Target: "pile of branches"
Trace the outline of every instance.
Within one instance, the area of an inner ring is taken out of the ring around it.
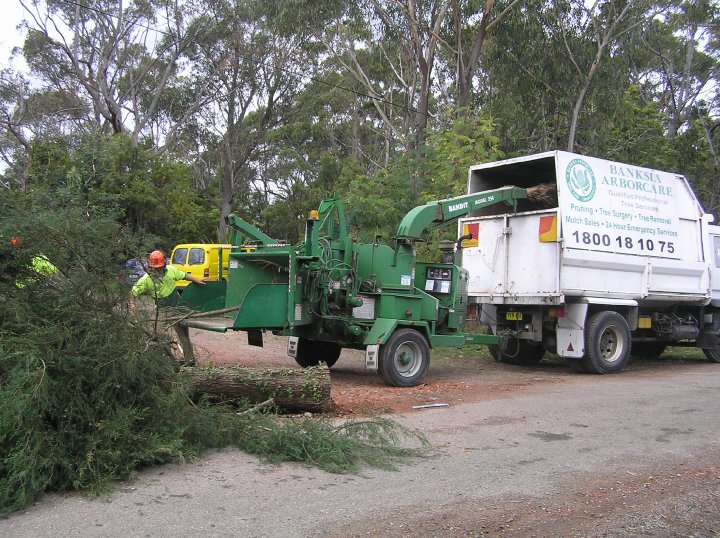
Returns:
[[[151,339],[127,309],[128,290],[114,275],[133,248],[141,248],[109,217],[94,217],[85,210],[65,209],[46,204],[40,210],[25,199],[0,193],[0,213],[7,217],[0,221],[0,402],[0,514],[19,509],[45,492],[75,490],[103,493],[144,466],[190,460],[206,449],[233,445],[272,461],[304,461],[335,472],[355,472],[363,463],[387,468],[419,454],[418,450],[403,448],[399,438],[408,433],[393,423],[380,420],[334,426],[329,419],[280,419],[266,409],[243,412],[251,406],[242,402],[192,400],[193,386],[180,372],[161,334]],[[32,259],[40,254],[48,258],[59,270],[51,276],[32,274]],[[9,247],[8,238],[22,235],[22,247]]]

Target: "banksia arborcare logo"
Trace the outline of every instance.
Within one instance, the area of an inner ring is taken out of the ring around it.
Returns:
[[[566,181],[573,196],[579,201],[586,202],[590,200],[594,197],[596,190],[596,182],[594,174],[591,167],[584,161],[580,159],[573,159],[568,165],[566,171]]]

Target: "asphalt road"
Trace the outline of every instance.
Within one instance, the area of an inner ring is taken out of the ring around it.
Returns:
[[[47,496],[33,506],[0,521],[0,536],[26,537],[47,536],[204,536],[481,536],[485,535],[526,536],[562,535],[569,536],[720,536],[720,364],[699,363],[666,370],[605,376],[574,376],[564,383],[539,385],[506,398],[419,411],[395,417],[403,424],[426,435],[438,454],[392,472],[367,469],[359,476],[335,475],[297,465],[272,466],[235,450],[211,454],[194,463],[150,469],[119,487],[107,500],[91,500],[77,494]]]

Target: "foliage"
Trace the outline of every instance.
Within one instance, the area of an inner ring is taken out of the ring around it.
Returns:
[[[475,116],[449,114],[456,117],[445,129],[430,134],[428,140],[429,146],[428,151],[426,180],[422,190],[423,197],[428,200],[440,199],[465,193],[467,188],[468,170],[470,166],[494,161],[502,158],[503,154],[499,149],[499,138],[495,135],[496,126],[492,120]]]
[[[118,211],[119,223],[134,231],[158,237],[159,246],[168,249],[174,244],[210,239],[216,227],[220,212],[210,207],[191,186],[190,170],[186,166],[159,155],[150,145],[136,145],[126,135],[107,136],[85,136],[76,147],[71,147],[67,139],[35,143],[28,184],[49,192],[60,193],[69,200],[97,211]]]
[[[341,181],[349,186],[343,199],[346,203],[349,222],[358,239],[362,241],[371,241],[379,234],[386,239],[394,235],[402,218],[417,202],[418,198],[413,192],[411,172],[413,156],[402,156],[397,159],[387,168],[382,170],[373,178],[365,176],[361,171],[357,161],[349,159],[342,168]]]
[[[672,170],[678,161],[679,156],[672,146],[672,141],[663,136],[664,129],[663,124],[665,119],[656,102],[644,102],[640,96],[640,89],[636,86],[632,86],[625,92],[624,108],[613,129],[608,143],[607,158],[622,162],[627,162],[660,170]]]
[[[404,431],[387,420],[333,427],[328,421],[278,420],[270,416],[238,415],[236,409],[190,400],[191,390],[171,359],[163,337],[151,337],[124,308],[128,290],[115,282],[114,267],[132,245],[131,237],[105,214],[90,214],[83,208],[60,208],[34,204],[26,197],[0,191],[0,209],[6,217],[0,224],[0,397],[4,403],[0,411],[0,514],[18,509],[45,492],[75,490],[102,493],[143,466],[191,459],[207,448],[233,445],[275,461],[302,461],[336,472],[356,472],[361,463],[387,468],[420,454],[417,450],[396,446]],[[51,276],[38,276],[28,268],[33,257],[44,254],[59,270]],[[12,249],[7,239],[12,236],[22,236],[21,246]]]
[[[63,145],[76,149],[87,133],[125,132],[140,150],[161,149],[174,157],[156,176],[131,165],[136,197],[123,200],[128,225],[160,236],[169,229],[173,240],[210,238],[229,212],[236,212],[289,241],[297,237],[304,214],[324,196],[343,189],[356,210],[365,202],[369,215],[354,215],[364,237],[393,228],[410,203],[462,191],[464,166],[491,159],[496,149],[513,156],[571,147],[590,156],[656,159],[663,168],[688,174],[714,208],[715,157],[705,158],[701,137],[711,155],[719,155],[714,126],[718,118],[718,6],[710,0],[657,2],[610,0],[586,3],[575,0],[477,1],[402,3],[360,0],[350,2],[226,0],[181,1],[174,6],[154,0],[107,8],[121,18],[105,17],[99,10],[54,1],[25,5],[29,32],[22,52],[31,72],[26,76],[8,69],[0,71],[0,106],[3,112],[0,156],[7,166],[0,180],[4,188],[34,188],[28,174],[57,186],[71,169],[58,160]],[[345,168],[350,160],[358,164],[343,185],[318,190],[314,184],[328,161]],[[160,20],[169,21],[157,41],[145,39]],[[187,198],[187,187],[200,196],[182,210],[177,200]],[[64,40],[52,27],[64,22],[71,31]],[[76,182],[85,180],[92,168],[77,166]],[[631,115],[654,123],[631,127]],[[130,153],[117,147],[119,162],[126,163]],[[491,131],[480,124],[491,117],[496,125]],[[651,146],[670,149],[652,156]],[[654,124],[656,111],[662,119],[662,130]],[[149,208],[168,207],[154,217]],[[682,152],[697,147],[702,157]],[[469,125],[451,124],[465,116]],[[634,106],[626,99],[635,90]]]
[[[342,473],[357,473],[361,464],[388,470],[396,470],[396,465],[417,457],[422,452],[407,448],[407,442],[425,449],[428,445],[423,437],[401,427],[395,422],[380,417],[362,421],[349,421],[336,426],[329,419],[269,421],[266,416],[264,421],[254,420],[247,433],[240,442],[241,448],[276,463],[284,461],[297,461],[315,465],[329,472]]]

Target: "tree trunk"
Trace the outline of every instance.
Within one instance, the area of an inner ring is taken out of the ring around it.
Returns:
[[[331,405],[330,392],[330,379],[328,367],[322,366],[313,367],[305,369],[285,367],[264,368],[234,366],[230,367],[189,367],[181,369],[191,375],[196,390],[201,393],[234,398],[244,398],[254,403],[258,403],[273,398],[275,404],[284,410],[317,412],[329,410]]]

